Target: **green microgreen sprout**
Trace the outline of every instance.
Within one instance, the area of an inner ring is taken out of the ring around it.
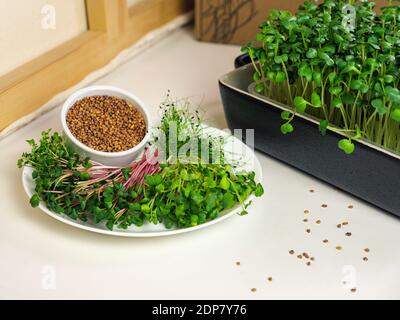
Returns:
[[[294,131],[293,122],[295,115],[305,113],[321,121],[319,128],[322,135],[329,129],[347,137],[339,142],[339,148],[347,154],[353,153],[355,149],[354,141],[362,139],[373,143],[395,153],[400,153],[400,6],[395,4],[398,0],[388,1],[388,6],[382,7],[380,14],[376,13],[374,3],[367,0],[325,0],[318,5],[309,1],[300,6],[295,15],[283,10],[272,10],[267,20],[261,24],[256,39],[262,46],[250,44],[241,50],[249,54],[255,69],[254,78],[256,92],[287,105],[292,110],[283,112],[281,116],[284,122],[281,127],[282,134],[289,134]],[[353,6],[355,11],[354,22],[355,28],[349,28],[345,22],[351,19],[344,8],[349,4]]]

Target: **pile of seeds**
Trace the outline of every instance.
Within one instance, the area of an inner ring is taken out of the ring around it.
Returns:
[[[81,142],[94,150],[106,152],[118,152],[127,150],[139,144],[143,139],[147,131],[145,120],[142,114],[130,103],[123,99],[111,96],[90,96],[78,101],[69,109],[66,120],[68,127],[73,135]]]

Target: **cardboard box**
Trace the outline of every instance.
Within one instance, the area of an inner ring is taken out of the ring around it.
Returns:
[[[196,0],[195,5],[195,35],[197,39],[204,41],[244,45],[255,38],[259,25],[267,18],[268,14],[271,9],[283,9],[295,12],[300,5],[306,0]],[[380,6],[387,4],[387,0],[376,0],[377,5]]]

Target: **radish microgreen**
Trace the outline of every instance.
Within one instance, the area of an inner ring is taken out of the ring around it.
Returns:
[[[353,141],[361,139],[367,140],[388,150],[400,153],[400,8],[396,0],[388,0],[388,6],[382,7],[379,15],[375,10],[375,4],[370,1],[325,0],[318,5],[309,1],[300,6],[295,15],[283,10],[272,10],[267,20],[260,25],[260,31],[255,38],[262,46],[250,44],[241,50],[249,54],[255,69],[254,78],[256,92],[292,107],[290,115],[286,112],[282,116],[284,123],[281,127],[282,134],[291,134],[294,130],[292,122],[296,113],[305,113],[322,120],[319,130],[323,134],[330,130],[343,134],[347,138],[340,141],[339,148],[347,154],[353,153],[355,149]],[[348,12],[356,15],[349,18]]]

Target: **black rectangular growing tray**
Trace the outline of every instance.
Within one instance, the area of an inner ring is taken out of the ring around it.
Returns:
[[[282,121],[280,115],[283,110],[288,110],[286,106],[270,99],[250,94],[247,87],[252,83],[253,68],[251,64],[239,68],[222,77],[219,82],[220,90],[229,129],[255,129],[255,148],[267,154],[347,192],[395,215],[400,217],[400,156],[370,144],[362,142],[356,142],[356,151],[351,155],[347,155],[338,148],[338,141],[343,137],[336,133],[329,131],[325,137],[319,133],[317,121],[302,115],[296,117],[294,121],[295,132],[289,135],[284,135],[279,131]]]

